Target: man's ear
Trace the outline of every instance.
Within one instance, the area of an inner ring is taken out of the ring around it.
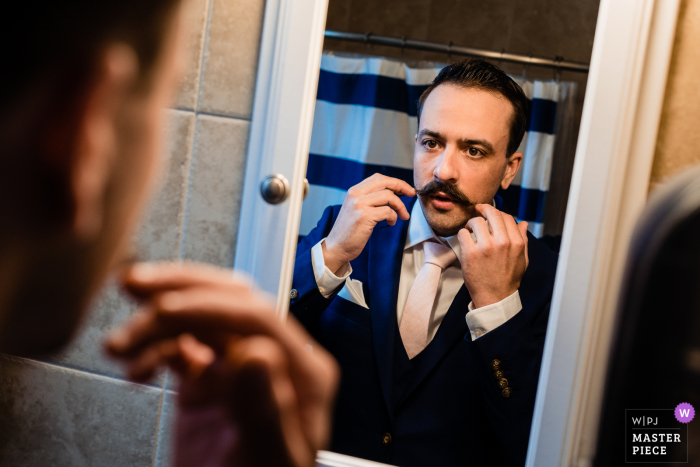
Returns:
[[[523,155],[521,152],[515,152],[507,159],[507,163],[505,172],[502,180],[500,185],[503,190],[507,189],[511,183],[518,171],[522,163]]]
[[[117,151],[119,118],[129,97],[138,74],[138,60],[132,48],[123,44],[114,44],[105,49],[98,62],[93,75],[81,96],[80,104],[75,114],[75,122],[72,126],[73,135],[67,135],[69,139],[68,153],[61,162],[70,165],[62,171],[67,177],[68,200],[70,204],[69,226],[74,236],[83,240],[93,239],[101,230],[105,213],[105,196]]]

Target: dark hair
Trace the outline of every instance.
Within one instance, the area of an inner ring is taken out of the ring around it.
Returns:
[[[153,84],[152,71],[162,53],[168,27],[172,24],[180,0],[26,0],[9,2],[0,18],[0,56],[5,64],[0,77],[0,161],[4,165],[0,175],[0,198],[7,200],[0,203],[0,217],[11,220],[0,224],[0,240],[10,229],[23,228],[23,222],[46,224],[55,221],[66,208],[66,200],[55,196],[58,171],[46,164],[39,163],[42,153],[51,140],[47,132],[58,122],[64,121],[69,124],[95,74],[105,48],[111,43],[120,42],[128,44],[134,51],[138,60],[139,74],[133,88],[134,93],[149,92]],[[38,216],[28,205],[40,206],[44,213]],[[28,217],[21,222],[15,220],[26,213]]]
[[[506,156],[510,156],[516,151],[521,142],[527,128],[528,112],[528,106],[527,99],[521,87],[502,70],[489,62],[481,59],[468,59],[448,66],[442,69],[430,85],[419,98],[417,104],[417,114],[419,122],[423,106],[427,98],[434,89],[440,85],[448,83],[465,88],[476,88],[500,95],[506,98],[513,106],[513,113],[510,120],[510,133]]]
[[[67,89],[82,86],[81,80],[89,79],[99,53],[110,42],[122,41],[133,47],[139,61],[141,78],[146,76],[158,56],[163,40],[165,28],[179,0],[31,0],[13,2],[3,14],[0,23],[0,55],[7,66],[0,76],[0,115],[14,111],[14,107],[29,95],[35,95],[35,88],[49,86],[65,94]]]

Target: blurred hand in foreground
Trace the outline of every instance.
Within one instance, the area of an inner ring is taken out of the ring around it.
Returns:
[[[132,320],[109,336],[105,344],[109,354],[126,362],[129,377],[136,382],[144,382],[151,378],[159,367],[168,366],[179,375],[179,410],[177,420],[175,458],[175,466],[286,466],[303,467],[315,465],[316,452],[328,444],[331,426],[330,414],[339,376],[338,366],[328,352],[315,342],[291,316],[285,324],[276,317],[272,302],[260,293],[250,289],[247,282],[233,279],[232,271],[204,265],[165,263],[141,264],[130,267],[123,276],[124,289],[143,303],[143,307]]]

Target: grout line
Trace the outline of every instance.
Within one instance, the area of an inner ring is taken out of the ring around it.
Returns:
[[[167,369],[163,377],[162,390],[160,396],[156,427],[155,439],[153,451],[153,467],[156,467],[156,463],[158,459],[158,452],[161,445],[161,438],[163,418],[162,415],[166,389],[168,378],[168,371]]]
[[[136,383],[125,379],[100,373],[95,371],[82,368],[74,367],[47,361],[24,357],[8,354],[0,353],[0,360],[3,358],[20,363],[25,362],[52,367],[65,371],[86,374],[95,377],[119,382],[121,383],[137,385],[153,389],[162,389],[162,384],[161,386],[153,384]]]
[[[184,246],[187,232],[186,231],[190,201],[190,197],[194,168],[198,146],[198,141],[199,119],[197,118],[200,98],[203,91],[203,85],[209,38],[209,34],[214,3],[215,0],[207,0],[207,12],[201,62],[200,63],[200,77],[198,85],[198,91],[195,106],[195,121],[189,160],[189,168],[185,182],[185,186],[183,191],[182,214],[180,229],[180,238],[177,257],[181,262],[184,258]]]
[[[166,110],[180,113],[191,114],[196,115],[197,112],[193,109],[184,108],[178,107],[167,107]]]
[[[249,116],[245,117],[232,115],[218,114],[220,113],[201,111],[197,111],[195,115],[209,116],[222,118],[238,120],[247,122],[251,122],[252,117]]]
[[[177,260],[183,261],[184,257],[184,245],[186,234],[186,229],[190,200],[190,195],[192,183],[192,176],[194,169],[194,161],[198,145],[197,135],[199,127],[199,120],[195,114],[193,115],[194,121],[191,137],[191,147],[188,156],[185,161],[186,169],[185,167],[186,174],[182,183],[184,185],[181,197],[181,211],[179,231],[179,239],[177,249],[174,253]]]
[[[215,0],[207,0],[207,15],[205,25],[204,38],[202,48],[202,55],[200,64],[200,68],[198,90],[195,105],[195,110],[198,111],[200,107],[200,102],[203,91],[203,84],[206,68],[206,64],[208,56],[208,48],[210,36],[210,30],[213,13],[214,4]]]
[[[251,122],[252,116],[248,115],[246,116],[227,114],[210,111],[204,111],[178,107],[167,107],[166,110],[180,113],[185,114],[199,116],[209,116]]]
[[[193,180],[192,181],[198,146],[198,140],[199,120],[195,115],[194,129],[192,139],[192,146],[190,151],[190,155],[187,161],[188,165],[187,175],[184,181],[184,187],[182,197],[182,215],[180,229],[179,228],[180,238],[177,254],[177,259],[181,261],[184,259],[184,247],[187,231],[187,223],[191,196],[190,196]]]
[[[196,83],[197,91],[195,95],[195,100],[193,108],[188,110],[196,111],[202,86],[203,71],[205,60],[204,59],[208,44],[208,36],[213,0],[205,0],[204,11],[205,17],[199,30],[202,34],[202,39],[200,47],[199,45],[200,60]]]

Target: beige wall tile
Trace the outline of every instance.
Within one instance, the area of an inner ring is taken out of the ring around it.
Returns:
[[[698,80],[700,76],[700,16],[700,0],[682,0],[671,64],[651,177],[651,187],[655,187],[672,176],[700,162],[700,105],[700,92],[698,86]]]
[[[328,2],[327,20],[325,29],[329,30],[348,31],[350,14],[352,10],[353,0],[344,0],[340,1],[332,0]]]
[[[506,46],[507,50],[515,53],[524,54],[532,53],[536,55],[548,57],[562,56],[569,60],[589,62],[591,54],[599,4],[599,0],[581,0],[574,2],[563,2],[559,0],[514,0],[515,21],[513,21],[510,43]]]
[[[199,88],[201,66],[208,8],[210,0],[187,0],[184,3],[186,9],[184,13],[187,31],[186,48],[184,63],[184,71],[178,95],[174,103],[174,107],[182,109],[194,110],[196,107]]]
[[[32,361],[0,355],[0,459],[0,465],[18,467],[50,466],[55,467],[86,467],[91,466],[112,467],[148,467],[152,465],[162,390],[124,382]]]
[[[230,118],[207,116],[199,116],[190,180],[187,209],[183,234],[183,259],[207,262],[226,267],[232,266],[245,172],[247,145],[250,124],[246,121]]]
[[[168,110],[169,125],[166,131],[166,148],[164,156],[166,164],[159,181],[159,186],[143,221],[142,226],[138,234],[138,248],[140,258],[146,260],[166,260],[177,259],[179,255],[180,239],[180,232],[184,210],[187,179],[189,172],[195,125],[195,114],[191,112]]]
[[[204,63],[202,91],[198,108],[204,112],[249,119],[251,118],[265,1],[255,0],[244,2],[236,2],[224,0],[214,0]]]
[[[376,1],[366,0],[362,1],[354,0],[350,9],[348,25],[354,32],[372,32],[376,34],[400,37],[406,35],[414,39],[426,40],[432,20],[431,13],[431,5],[434,0],[388,0]]]
[[[500,50],[508,46],[512,26],[515,16],[514,0],[492,0],[488,2],[481,0],[431,0],[431,10],[429,32],[430,41],[445,43],[452,41],[456,44],[492,50]]]

